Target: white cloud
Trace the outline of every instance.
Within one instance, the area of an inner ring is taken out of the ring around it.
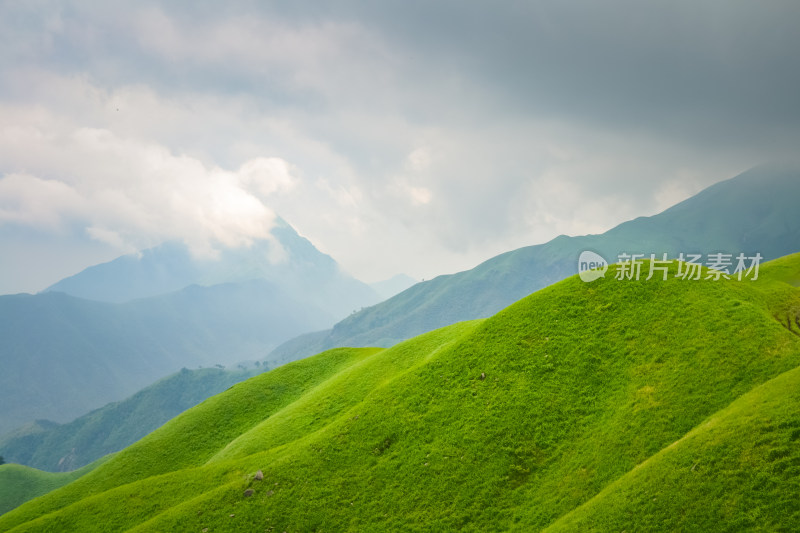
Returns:
[[[99,242],[107,244],[120,251],[135,252],[139,251],[129,245],[120,234],[116,231],[101,227],[91,226],[86,229],[87,234],[93,239]]]
[[[271,89],[283,91],[286,98],[294,98],[291,92],[310,90],[336,98],[347,98],[354,90],[391,75],[387,63],[395,61],[380,39],[359,23],[351,21],[331,20],[288,21],[280,17],[249,14],[207,19],[173,17],[158,7],[145,7],[132,16],[132,36],[143,50],[158,61],[217,69],[223,73],[247,71],[249,78],[267,79]]]
[[[291,189],[295,183],[295,179],[292,174],[298,170],[281,158],[275,157],[260,157],[246,161],[240,168],[238,174],[240,182],[247,188],[264,199],[278,191]]]
[[[339,207],[347,209],[357,209],[363,197],[361,190],[355,186],[349,186],[340,183],[336,184],[332,183],[329,179],[323,177],[316,181],[316,188],[324,192],[328,198],[334,200]]]
[[[59,134],[55,126],[46,133],[33,127],[24,128],[11,126],[4,129],[3,138],[12,141],[16,134],[24,137],[25,151],[17,157],[6,151],[6,165],[27,168],[27,173],[11,173],[0,179],[0,220],[54,229],[69,220],[83,221],[92,237],[122,249],[146,247],[165,240],[178,239],[185,241],[195,253],[209,255],[219,246],[243,246],[255,239],[269,238],[276,214],[263,203],[272,195],[291,187],[293,183],[293,166],[279,158],[255,158],[245,162],[238,170],[232,171],[204,163],[188,155],[176,155],[160,145],[120,137],[107,129],[83,128]]]
[[[657,206],[657,211],[662,211],[696,194],[702,187],[698,185],[702,182],[702,177],[691,170],[685,169],[679,169],[674,176],[667,177],[659,184],[654,196]]]
[[[424,187],[410,187],[409,191],[412,201],[413,205],[422,205],[430,203],[432,198],[432,194],[430,190]]]
[[[429,148],[421,147],[412,151],[407,157],[407,166],[411,172],[422,172],[428,169],[431,165],[431,154]]]
[[[515,247],[542,242],[558,234],[602,231],[627,218],[653,213],[719,179],[730,176],[781,151],[796,152],[797,129],[789,126],[784,135],[748,125],[770,99],[747,100],[729,81],[743,78],[722,75],[722,85],[713,84],[714,56],[700,42],[708,32],[692,33],[684,45],[699,52],[659,66],[643,54],[629,55],[627,26],[615,32],[555,3],[540,9],[556,23],[576,23],[569,32],[508,31],[497,41],[498,31],[536,27],[546,19],[534,12],[518,17],[515,9],[486,9],[479,19],[431,3],[417,12],[403,7],[338,5],[336,9],[228,3],[223,7],[138,3],[57,6],[24,2],[0,6],[3,77],[0,81],[0,224],[25,224],[53,230],[75,220],[95,239],[119,248],[148,246],[163,238],[181,238],[207,254],[220,244],[241,245],[265,232],[275,211],[360,278],[381,279],[402,270],[419,278],[470,267],[480,260]],[[791,100],[795,68],[788,82],[774,85],[791,98],[774,102],[781,125],[795,115],[779,103]],[[674,48],[663,31],[655,44],[642,35],[643,50],[657,50],[667,60]],[[747,112],[743,116],[718,123],[719,112],[736,108]],[[587,42],[607,53],[599,63],[585,54]],[[766,73],[753,79],[765,91],[777,80]],[[679,74],[666,85],[650,72]],[[762,52],[745,63],[761,67]]]
[[[56,231],[60,229],[65,217],[71,217],[80,216],[86,205],[85,200],[76,190],[69,185],[55,180],[45,180],[29,174],[19,173],[13,173],[0,177],[0,223],[8,222],[31,226],[52,231]]]

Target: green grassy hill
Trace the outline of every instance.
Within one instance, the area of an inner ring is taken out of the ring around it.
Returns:
[[[415,285],[390,299],[351,315],[327,331],[294,339],[277,348],[271,356],[276,360],[291,360],[337,346],[389,346],[401,340],[459,321],[488,317],[531,293],[576,273],[578,257],[583,250],[597,251],[610,262],[616,262],[618,253],[669,253],[672,258],[681,253],[743,252],[749,255],[759,252],[769,260],[800,250],[800,210],[796,207],[800,194],[800,168],[756,167],[734,178],[716,184],[657,215],[628,221],[600,235],[570,237],[562,235],[545,244],[525,247],[499,255],[467,271],[443,276]]]
[[[690,432],[683,438],[646,461],[610,485],[586,503],[559,519],[546,531],[610,531],[658,529],[664,531],[696,530],[701,531],[789,531],[800,522],[800,369],[795,368],[752,390]],[[695,501],[702,494],[702,501]]]
[[[637,530],[791,530],[800,518],[796,500],[800,403],[797,384],[800,361],[800,297],[800,253],[763,266],[758,281],[617,281],[610,277],[585,285],[575,276],[537,292],[487,319],[460,323],[419,336],[388,349],[334,349],[249,379],[189,410],[77,480],[0,517],[0,531],[438,531]]]
[[[105,455],[118,451],[138,440],[187,409],[241,381],[262,372],[260,367],[248,370],[226,370],[214,368],[189,370],[185,368],[177,373],[162,379],[120,402],[114,402],[62,425],[46,421],[37,421],[10,434],[0,441],[0,454],[8,462],[21,464],[52,472],[61,472],[74,470],[90,463]]]
[[[22,465],[9,463],[0,466],[0,516],[25,502],[63,486],[87,473],[104,462],[108,458],[104,458],[94,463],[72,472],[60,473],[45,472]]]

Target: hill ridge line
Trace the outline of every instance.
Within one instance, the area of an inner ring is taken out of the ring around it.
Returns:
[[[455,344],[466,336],[474,332],[474,329],[470,329],[438,346],[415,363],[402,370],[393,373],[391,377],[380,382],[373,387],[357,402],[333,417],[322,426],[293,440],[282,443],[267,450],[261,450],[239,457],[244,458],[268,451],[273,451],[277,453],[288,445],[310,439],[339,421],[348,418],[353,409],[362,404],[371,396],[396,380],[425,365],[434,357]],[[270,419],[291,408],[306,397],[329,384],[346,372],[352,372],[363,365],[367,364],[373,358],[393,348],[375,348],[375,352],[343,368],[277,411],[261,422],[235,438],[215,454],[202,466],[220,464],[235,458],[218,457],[224,452],[258,429]],[[476,319],[469,321],[464,321],[439,329],[452,328],[453,326],[474,323],[474,327],[478,327],[484,319]],[[398,344],[412,343],[415,339],[409,339]],[[435,334],[436,330],[421,335],[426,336]],[[364,350],[368,350],[372,348],[358,348]]]
[[[239,482],[236,481],[231,481],[231,482],[215,487],[208,491],[202,492],[193,498],[180,502],[175,505],[168,507],[157,513],[147,520],[139,524],[132,528],[125,530],[125,533],[132,533],[149,530],[149,528],[159,520],[163,514],[182,507],[185,506],[193,505],[199,500],[217,492],[221,493],[229,490]]]
[[[589,499],[559,517],[541,531],[546,533],[567,517],[588,505],[595,500],[602,497],[612,490],[631,474],[647,466],[654,460],[685,441],[701,432],[718,424],[725,413],[738,403],[745,400],[748,396],[791,373],[800,371],[800,364],[775,376],[753,387],[734,399],[725,406],[716,411],[688,431],[678,439],[665,446],[632,468],[609,483]]]
[[[343,371],[350,371],[354,368],[359,366],[380,353],[387,350],[386,348],[355,348],[358,350],[374,352],[365,355],[360,359],[351,363],[310,388],[276,411],[270,414],[260,422],[230,441],[213,455],[204,463],[200,466],[215,464],[219,464],[228,459],[222,458],[217,457],[227,450],[238,441],[260,427],[271,419],[295,405],[309,395],[326,386],[333,380],[339,377]],[[298,439],[284,443],[275,448],[279,448],[284,445],[300,439]],[[199,466],[189,467],[196,468]]]

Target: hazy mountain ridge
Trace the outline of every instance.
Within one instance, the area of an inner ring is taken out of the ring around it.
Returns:
[[[377,282],[369,284],[378,294],[381,298],[383,300],[390,298],[416,284],[418,281],[405,274],[396,274],[390,278]]]
[[[337,323],[329,332],[291,341],[277,348],[272,355],[279,360],[290,360],[336,346],[388,346],[415,335],[462,320],[488,317],[520,298],[576,273],[578,257],[582,250],[593,250],[612,262],[616,262],[619,253],[668,253],[671,258],[682,252],[707,254],[717,252],[761,254],[766,261],[800,250],[800,211],[797,207],[800,196],[800,170],[790,167],[764,166],[757,167],[728,180],[716,184],[656,215],[627,221],[602,234],[572,237],[562,235],[544,244],[525,247],[499,255],[467,271],[438,277],[415,285],[390,299],[363,310]]]
[[[155,381],[184,367],[226,365],[248,360],[265,360],[271,346],[311,328],[323,326],[334,318],[306,302],[295,301],[279,287],[263,280],[245,283],[222,284],[209,287],[191,286],[175,293],[118,304],[90,301],[55,292],[32,295],[0,296],[0,335],[4,340],[0,353],[4,371],[0,376],[0,402],[5,406],[0,421],[0,434],[29,421],[42,418],[65,422],[112,401],[121,400]]]
[[[0,362],[5,370],[0,377],[0,435],[35,419],[48,419],[63,423],[112,401],[120,400],[180,368],[229,364],[247,360],[266,360],[270,349],[297,335],[331,326],[338,319],[380,299],[370,287],[344,273],[330,256],[323,254],[282,220],[273,230],[274,239],[256,243],[250,248],[224,251],[218,261],[194,259],[183,244],[170,243],[87,269],[39,294],[0,296]],[[111,301],[89,300],[87,296]]]
[[[254,376],[267,368],[259,366],[246,370],[242,369],[226,370],[216,368],[186,369],[162,379],[120,402],[114,402],[62,425],[44,420],[37,421],[0,440],[0,453],[7,462],[21,464],[41,470],[56,472],[70,471],[84,466],[106,455],[120,450],[146,435],[185,410],[245,379]]]
[[[361,307],[375,303],[381,299],[373,289],[343,272],[333,258],[320,252],[281,218],[271,230],[272,238],[256,241],[249,246],[220,249],[217,257],[194,257],[184,243],[171,242],[134,254],[122,256],[110,262],[90,267],[47,288],[44,292],[55,291],[86,299],[118,303],[172,293],[192,285],[209,286],[225,283],[236,283],[263,280],[280,286],[282,290],[299,301],[305,301],[337,318],[341,318]]]

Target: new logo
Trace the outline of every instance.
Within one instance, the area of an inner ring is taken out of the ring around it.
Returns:
[[[605,276],[605,274],[608,269],[608,263],[603,257],[596,253],[587,250],[582,252],[579,257],[578,264],[578,272],[581,280],[585,282],[591,282]]]

